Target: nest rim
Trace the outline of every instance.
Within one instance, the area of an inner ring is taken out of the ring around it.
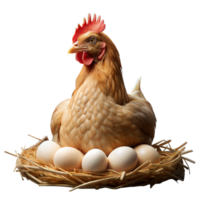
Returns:
[[[25,176],[26,180],[30,180],[40,186],[55,186],[72,187],[71,191],[80,188],[93,188],[97,189],[102,188],[118,189],[124,187],[129,187],[150,185],[151,189],[155,185],[171,179],[184,181],[185,169],[190,170],[189,166],[187,161],[194,163],[194,161],[190,159],[183,156],[182,155],[192,152],[193,150],[185,151],[186,142],[176,148],[172,148],[170,144],[171,140],[162,140],[151,145],[153,147],[157,150],[160,155],[161,159],[159,163],[151,163],[151,161],[147,161],[141,165],[130,172],[124,172],[126,171],[118,172],[108,169],[104,172],[92,172],[84,171],[81,169],[74,169],[74,171],[66,171],[60,168],[54,166],[50,164],[45,163],[41,161],[36,158],[36,152],[39,145],[43,142],[48,140],[47,136],[41,139],[37,138],[33,136],[28,135],[34,138],[39,140],[36,144],[26,149],[22,148],[21,155],[15,151],[16,155],[5,151],[4,152],[17,157],[16,164],[14,171],[19,172],[23,181]]]

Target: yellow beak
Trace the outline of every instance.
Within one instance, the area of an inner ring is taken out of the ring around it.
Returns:
[[[68,54],[70,53],[74,53],[81,52],[88,49],[87,47],[79,47],[77,43],[73,45],[72,48],[69,49]]]

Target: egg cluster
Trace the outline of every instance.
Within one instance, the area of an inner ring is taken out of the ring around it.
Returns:
[[[126,146],[119,147],[115,149],[107,156],[102,150],[98,149],[93,149],[87,152],[85,155],[80,151],[72,147],[61,147],[56,143],[52,141],[45,141],[38,147],[36,156],[40,160],[44,162],[49,163],[55,166],[63,169],[68,171],[72,171],[75,169],[83,169],[84,171],[101,172],[105,171],[107,168],[112,169],[119,172],[124,171],[128,172],[131,171],[145,162],[149,159],[152,163],[156,163],[160,162],[160,156],[158,152],[151,146],[145,144],[139,145],[133,148]]]

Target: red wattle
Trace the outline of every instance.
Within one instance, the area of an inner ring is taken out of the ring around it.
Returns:
[[[94,58],[89,55],[88,53],[84,52],[83,53],[82,59],[85,65],[91,65],[94,59]]]
[[[83,64],[82,55],[83,57],[83,52],[79,52],[75,54],[77,55],[76,56],[75,59],[81,63],[82,64]]]

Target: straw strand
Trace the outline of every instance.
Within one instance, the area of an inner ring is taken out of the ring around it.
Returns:
[[[77,186],[70,190],[70,192],[78,188],[84,187],[90,185],[103,182],[104,181],[106,181],[114,179],[114,177],[110,177],[112,178],[108,178],[97,180],[91,181]]]
[[[27,132],[26,136],[35,140],[40,140],[41,138],[32,134],[28,133]]]
[[[18,157],[16,155],[6,151],[3,151],[6,153],[15,157]]]

